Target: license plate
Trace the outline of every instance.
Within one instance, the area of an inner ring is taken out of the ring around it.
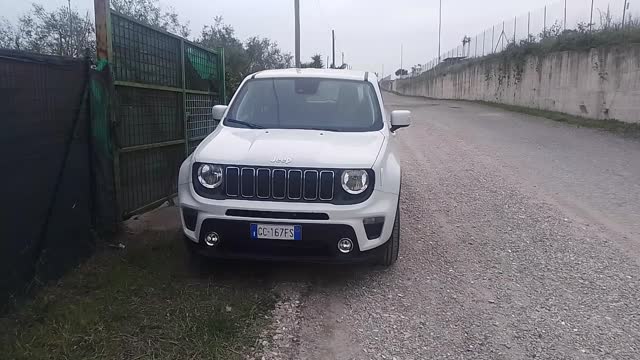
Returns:
[[[262,239],[285,240],[292,240],[297,241],[302,240],[302,230],[300,225],[284,225],[262,224],[254,224],[256,223],[250,225],[250,234],[252,239]]]

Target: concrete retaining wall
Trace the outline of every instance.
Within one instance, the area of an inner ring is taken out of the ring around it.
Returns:
[[[423,96],[434,98],[451,99],[480,100],[561,112],[579,116],[597,119],[614,119],[634,123],[640,123],[640,45],[594,49],[582,51],[567,51],[538,56],[531,56],[521,60],[509,60],[503,56],[496,56],[473,60],[428,71],[415,78],[394,81],[390,86],[392,90],[406,95]]]

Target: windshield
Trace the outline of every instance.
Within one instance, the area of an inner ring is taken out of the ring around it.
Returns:
[[[378,101],[373,87],[369,82],[349,80],[306,78],[278,78],[276,79],[256,79],[248,81],[241,89],[236,99],[232,104],[224,123],[226,126],[252,128],[312,129],[336,131],[374,131],[382,129],[383,122]]]

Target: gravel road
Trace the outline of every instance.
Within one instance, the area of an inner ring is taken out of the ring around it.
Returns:
[[[417,99],[385,94],[387,109],[412,109],[413,127],[399,132],[403,159],[402,238],[399,262],[392,268],[280,265],[268,275],[281,297],[275,309],[273,327],[264,333],[258,358],[275,359],[425,359],[436,358],[469,359],[640,359],[640,141],[621,138],[613,134],[570,126],[472,103]]]

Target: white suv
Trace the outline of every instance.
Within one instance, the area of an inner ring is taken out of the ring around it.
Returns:
[[[259,72],[246,78],[228,106],[214,106],[213,111],[214,118],[221,120],[220,124],[183,163],[180,169],[178,190],[183,229],[189,247],[200,255],[225,258],[281,259],[310,261],[350,262],[374,260],[389,267],[397,260],[400,236],[399,196],[401,185],[401,170],[395,142],[395,131],[410,124],[410,111],[393,111],[388,119],[383,107],[382,97],[374,74],[341,70],[288,69]]]

